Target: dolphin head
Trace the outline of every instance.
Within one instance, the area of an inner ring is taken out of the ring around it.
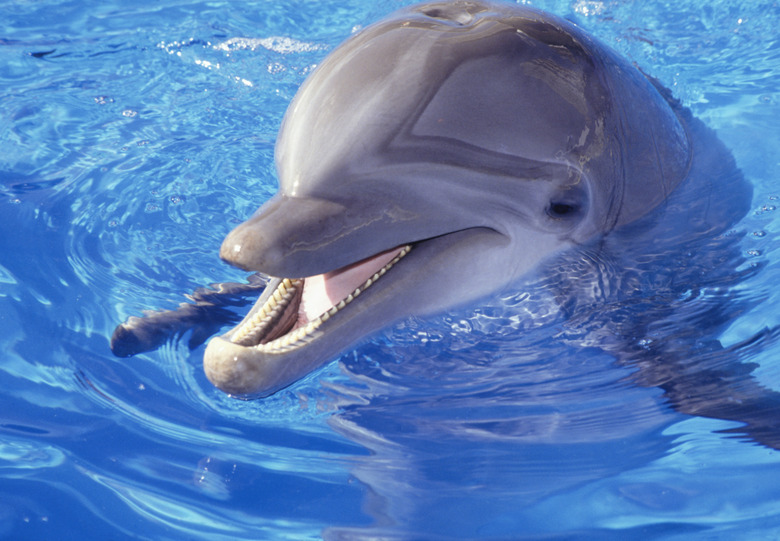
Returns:
[[[500,291],[534,269],[545,258],[641,217],[663,201],[685,175],[691,155],[683,121],[653,83],[617,55],[568,22],[531,8],[468,1],[426,4],[405,10],[360,32],[331,53],[302,86],[287,111],[276,145],[279,192],[225,239],[219,255],[230,264],[276,277],[241,324],[208,344],[204,360],[206,375],[221,389],[236,396],[268,395],[309,373],[363,337],[405,316],[438,312]]]

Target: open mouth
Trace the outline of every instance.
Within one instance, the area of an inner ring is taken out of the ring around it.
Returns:
[[[339,269],[320,275],[296,279],[282,278],[276,288],[261,306],[255,308],[229,336],[230,342],[243,347],[250,347],[262,353],[284,353],[303,346],[319,335],[318,329],[386,273],[411,250],[412,245],[403,245]]]

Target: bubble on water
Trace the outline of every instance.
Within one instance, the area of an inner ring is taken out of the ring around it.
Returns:
[[[595,1],[588,1],[580,0],[575,4],[574,8],[575,12],[585,16],[599,15],[605,10],[605,6],[603,2]]]
[[[273,36],[266,38],[231,38],[213,47],[216,50],[227,52],[235,50],[248,50],[253,51],[260,47],[264,48],[271,51],[283,54],[310,52],[325,49],[325,46],[314,43],[304,42],[288,37]]]
[[[286,70],[286,67],[282,64],[277,62],[273,62],[273,63],[268,64],[267,69],[268,72],[272,74],[277,74],[282,72]]]
[[[653,343],[653,339],[649,338],[644,338],[639,340],[638,345],[644,349],[648,349]]]

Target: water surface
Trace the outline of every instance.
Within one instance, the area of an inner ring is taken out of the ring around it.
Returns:
[[[780,75],[779,6],[773,1],[714,2],[540,1],[531,4],[570,18],[656,77],[723,140],[753,190],[749,213],[714,235],[686,236],[684,211],[704,198],[693,189],[676,199],[677,223],[654,222],[666,244],[636,230],[616,235],[605,250],[588,247],[561,267],[598,292],[588,298],[553,270],[500,298],[437,317],[402,322],[283,392],[263,401],[237,402],[214,389],[201,373],[202,346],[189,350],[189,337],[133,359],[116,359],[107,347],[115,323],[144,310],[175,307],[191,290],[209,283],[246,278],[217,259],[221,239],[275,191],[273,144],[284,110],[304,78],[331,49],[356,30],[409,2],[377,1],[187,2],[4,2],[0,31],[0,338],[0,539],[235,539],[402,538],[723,539],[780,536],[778,452],[726,432],[739,423],[686,415],[672,409],[647,367],[659,359],[690,372],[747,366],[767,388],[780,390],[779,346],[772,332],[778,324],[778,182],[780,178]],[[738,193],[717,194],[725,217]]]

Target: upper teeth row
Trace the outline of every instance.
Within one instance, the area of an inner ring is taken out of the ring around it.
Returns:
[[[276,320],[287,305],[294,296],[298,288],[302,286],[303,280],[284,278],[272,295],[254,315],[251,319],[247,321],[237,330],[236,334],[232,337],[231,341],[240,345],[250,345],[258,340],[258,337],[262,336],[266,328]]]
[[[411,250],[411,245],[405,245],[396,257],[370,277],[363,283],[337,304],[308,324],[270,342],[253,346],[257,350],[267,353],[283,353],[301,347],[321,334],[315,332],[322,324],[341,310],[375,282]],[[261,326],[259,330],[245,331],[239,340],[234,337],[233,341],[237,342],[250,334],[254,337],[258,335],[266,325],[270,323],[278,312],[284,308],[294,294],[296,288],[302,286],[302,280],[294,280],[284,279],[267,303],[251,320],[257,320]],[[265,309],[269,304],[273,306],[266,311]],[[291,292],[287,293],[292,288]]]

